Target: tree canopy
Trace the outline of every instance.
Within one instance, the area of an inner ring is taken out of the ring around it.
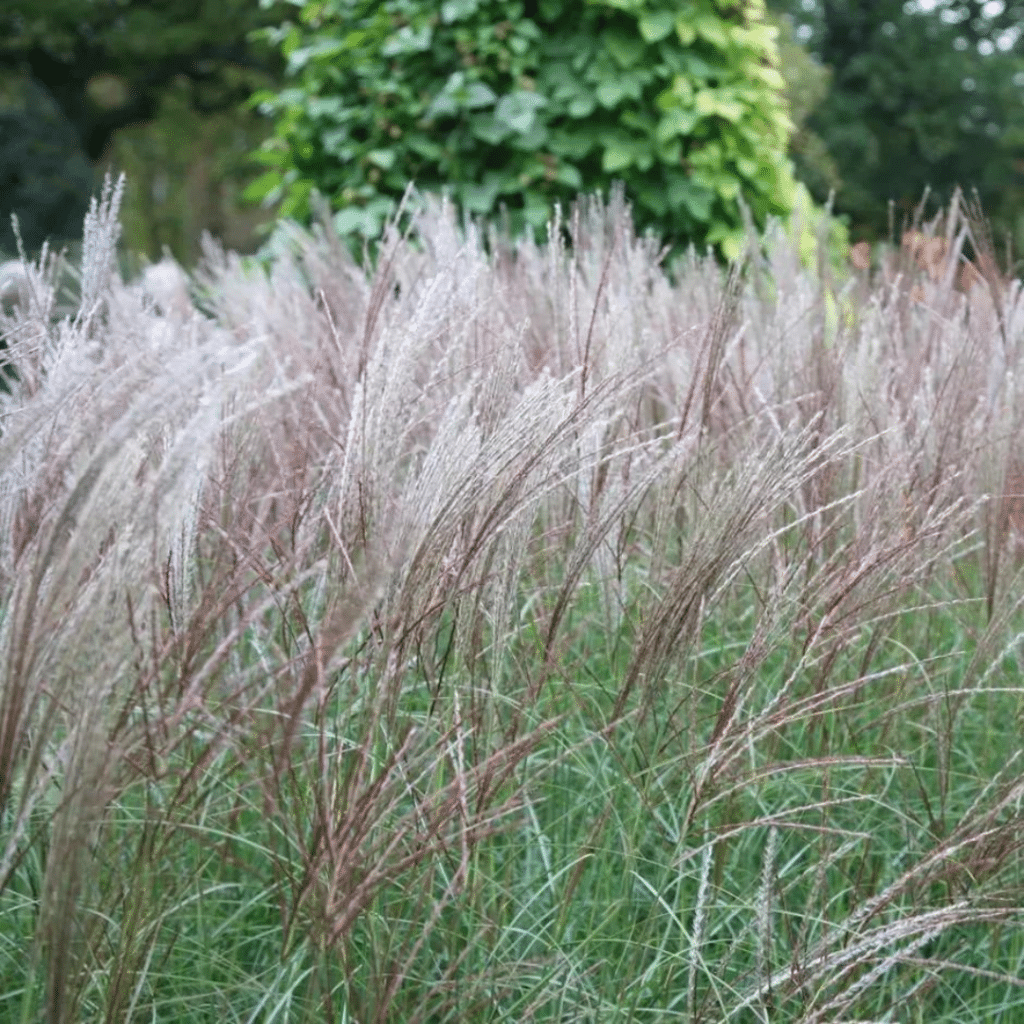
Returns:
[[[27,246],[34,250],[47,236],[77,237],[88,199],[96,184],[94,169],[120,131],[153,122],[165,106],[169,90],[186,91],[188,106],[201,116],[237,111],[255,88],[266,85],[280,72],[280,62],[272,50],[255,47],[248,33],[279,18],[251,0],[45,0],[5,0],[0,6],[0,250],[11,250],[10,213],[18,212]]]
[[[165,86],[180,76],[192,83],[194,100],[199,111],[218,111],[244,103],[252,84],[224,72],[228,68],[246,68],[261,74],[280,69],[273,51],[257,52],[247,38],[251,31],[276,21],[280,17],[250,0],[46,0],[6,0],[0,9],[0,68],[28,73],[52,98],[79,135],[84,152],[91,161],[100,158],[114,130],[154,117]]]
[[[958,186],[969,192],[976,188],[986,213],[1024,242],[1024,191],[1020,175],[1024,169],[1024,65],[1020,27],[1024,22],[1024,4],[955,0],[926,5],[893,0],[873,0],[871,4],[850,0],[775,0],[775,7],[791,16],[798,36],[831,72],[831,88],[808,118],[808,128],[821,138],[839,173],[837,208],[851,217],[855,233],[869,237],[887,232],[888,200],[894,201],[901,216],[909,216],[928,186],[941,202]],[[821,198],[825,182],[809,182]]]

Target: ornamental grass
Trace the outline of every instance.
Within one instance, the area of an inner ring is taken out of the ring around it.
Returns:
[[[714,1022],[1019,1021],[1024,1014],[1022,672],[1020,288],[1015,281],[992,293],[989,311],[914,265],[845,283],[807,270],[776,227],[730,272],[695,254],[665,269],[656,241],[635,237],[623,198],[581,201],[544,246],[462,226],[444,203],[426,202],[405,235],[390,227],[373,265],[356,263],[328,228],[294,229],[269,267],[208,246],[203,266],[167,299],[115,275],[120,187],[109,185],[86,220],[76,311],[57,316],[58,260],[25,267],[22,301],[0,313],[11,373],[0,403],[0,1019],[27,1022]]]

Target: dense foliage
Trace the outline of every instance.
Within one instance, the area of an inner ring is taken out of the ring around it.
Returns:
[[[18,213],[20,234],[28,248],[35,251],[47,237],[70,238],[78,234],[87,206],[87,198],[95,184],[93,168],[82,152],[74,128],[45,91],[33,82],[14,75],[0,73],[0,252],[14,253],[16,244],[11,225],[11,213]]]
[[[264,73],[277,69],[275,57],[256,51],[246,39],[247,33],[274,19],[253,0],[117,0],[102,3],[97,0],[5,0],[0,9],[0,67],[25,73],[46,90],[79,134],[84,153],[94,162],[102,155],[114,131],[154,117],[167,84],[182,77],[194,85],[196,106],[205,112],[233,108],[244,99],[249,82],[239,80],[233,69],[241,67]]]
[[[781,71],[785,80],[785,96],[793,129],[789,142],[789,154],[793,161],[796,177],[821,202],[827,201],[830,193],[839,189],[842,180],[839,169],[821,134],[811,124],[811,118],[830,92],[833,72],[811,53],[796,35],[797,27],[792,19],[774,9],[770,15],[772,23],[778,30],[777,42]]]
[[[727,256],[738,252],[743,235],[742,198],[758,224],[792,209],[795,187],[786,153],[789,128],[773,28],[766,21],[763,0],[705,0],[688,4],[644,0],[444,0],[307,0],[295,20],[267,33],[288,59],[289,88],[256,96],[263,110],[276,118],[276,136],[259,155],[268,168],[249,194],[283,201],[282,214],[305,218],[314,188],[330,198],[339,232],[374,237],[411,180],[423,191],[449,190],[462,210],[474,216],[506,212],[511,230],[544,227],[554,202],[606,187],[616,178],[624,182],[640,227],[654,226],[670,240],[714,245]]]
[[[168,150],[187,155],[203,170],[218,200],[224,198],[212,166],[225,161],[208,152],[211,142],[230,159],[233,147],[243,157],[262,137],[236,112],[255,88],[272,84],[280,67],[276,56],[247,42],[247,32],[276,19],[252,0],[45,0],[4,0],[0,5],[0,254],[14,251],[9,214],[18,213],[27,247],[35,251],[48,236],[57,242],[77,236],[86,207],[99,178],[93,169],[111,160],[130,166],[133,173],[125,213],[130,236],[139,236],[158,256],[161,243],[171,243],[180,259],[190,255],[171,232],[153,232],[151,223],[169,216],[161,194],[185,194],[191,206],[204,203],[172,165],[152,174],[118,148],[119,134],[164,120],[162,126],[147,139],[148,148],[160,154]],[[182,119],[163,117],[171,94],[177,108],[183,94],[193,114],[188,137],[168,138]],[[225,117],[237,119],[237,130],[214,131]],[[194,153],[198,139],[208,151]],[[251,168],[237,189],[252,178]],[[145,231],[132,228],[146,221]]]
[[[1024,14],[1024,4],[942,0],[928,9],[898,0],[874,0],[870,5],[856,0],[772,0],[775,10],[788,10],[798,28],[799,36],[832,72],[831,88],[808,120],[808,128],[821,137],[842,179],[839,183],[808,175],[805,179],[819,199],[836,187],[838,210],[849,215],[855,233],[869,238],[888,232],[889,200],[896,204],[898,217],[908,217],[928,186],[940,203],[948,200],[958,185],[969,193],[976,188],[987,215],[1024,244],[1024,194],[1020,177],[1024,162],[1024,66],[1020,27]]]

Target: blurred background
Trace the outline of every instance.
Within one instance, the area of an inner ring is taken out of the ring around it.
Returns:
[[[286,89],[285,60],[258,30],[279,25],[310,5],[297,0],[6,0],[0,7],[0,258],[15,254],[10,215],[16,212],[25,248],[33,254],[47,237],[57,247],[77,242],[90,197],[110,167],[128,173],[128,190],[122,216],[126,251],[140,259],[158,260],[165,248],[187,267],[197,261],[201,233],[208,231],[230,248],[246,253],[257,250],[276,214],[242,195],[261,172],[251,155],[274,129],[248,102],[255,91]],[[845,219],[851,241],[885,239],[910,218],[928,186],[932,213],[960,186],[977,191],[1000,253],[1021,251],[1024,238],[1024,3],[990,0],[770,0],[794,127],[789,154],[798,177],[821,204],[834,194],[834,211]]]

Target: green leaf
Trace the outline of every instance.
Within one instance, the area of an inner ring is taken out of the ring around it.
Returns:
[[[552,154],[572,160],[580,160],[586,157],[596,145],[596,141],[589,133],[581,132],[572,132],[564,130],[552,130],[547,147]]]
[[[346,235],[354,232],[370,238],[378,237],[385,221],[395,209],[395,200],[385,196],[378,196],[361,206],[348,206],[335,213],[332,219],[335,228],[340,235]]]
[[[441,19],[443,23],[448,24],[465,19],[476,13],[479,6],[480,0],[446,0],[441,6]]]
[[[527,53],[531,46],[530,40],[526,38],[521,34],[517,32],[508,41],[509,49],[518,56],[522,56]]]
[[[598,102],[607,109],[613,108],[628,94],[621,81],[616,79],[609,79],[600,83],[597,88],[595,94]]]
[[[350,233],[359,229],[364,224],[364,214],[361,207],[348,207],[335,213],[332,219],[336,231],[341,235]]]
[[[749,179],[753,179],[757,173],[758,165],[755,160],[741,156],[735,158],[735,165],[740,174],[745,178]]]
[[[583,179],[579,170],[571,163],[560,161],[558,164],[555,175],[555,180],[575,191],[581,190],[583,186]]]
[[[392,149],[375,149],[367,153],[367,160],[374,165],[384,171],[390,170],[394,166],[396,159],[396,152]]]
[[[281,49],[282,53],[286,58],[290,58],[293,52],[299,48],[303,39],[303,35],[298,26],[292,25],[288,29],[281,42]]]
[[[717,77],[718,73],[714,67],[698,55],[692,52],[687,52],[683,55],[685,68],[685,73],[689,78],[704,81]]]
[[[759,24],[754,23],[745,28],[734,27],[733,32],[739,36],[742,32],[741,39],[749,48],[762,57],[770,57],[775,50],[775,43],[778,36],[778,32],[775,26],[767,23]]]
[[[540,120],[536,120],[528,131],[519,135],[514,135],[510,138],[508,143],[511,148],[519,151],[533,153],[547,146],[549,139],[549,133],[547,128]]]
[[[243,198],[251,202],[259,202],[267,199],[272,202],[279,198],[274,193],[279,193],[284,178],[279,171],[270,170],[261,174],[252,181],[243,191]]]
[[[307,215],[309,210],[309,197],[313,188],[313,183],[308,180],[297,180],[290,183],[280,211],[281,215],[286,218],[301,218]]]
[[[726,50],[729,46],[729,37],[726,25],[721,18],[710,14],[700,13],[693,20],[692,27],[698,36],[720,50]]]
[[[619,32],[607,32],[604,36],[604,44],[606,49],[622,69],[630,69],[642,60],[645,47],[643,40],[639,39],[635,36]]]
[[[743,230],[723,221],[718,221],[711,228],[707,236],[707,242],[718,246],[727,260],[734,261],[741,255],[746,240]]]
[[[570,102],[568,108],[569,116],[575,118],[583,118],[587,117],[595,110],[597,105],[596,98],[591,94],[585,94],[577,97]]]
[[[256,163],[266,166],[282,169],[290,166],[291,157],[286,145],[281,145],[277,139],[271,139],[251,155],[252,160]]]
[[[683,173],[676,172],[672,176],[665,195],[671,207],[677,208],[684,207],[693,219],[701,223],[707,223],[710,218],[711,210],[715,196],[714,192],[695,182]]]
[[[776,68],[769,66],[759,64],[755,64],[748,72],[750,76],[757,79],[772,88],[781,91],[785,89],[786,83],[783,77]]]
[[[462,204],[466,210],[472,213],[481,215],[490,213],[494,208],[501,186],[500,177],[492,172],[486,176],[483,184],[464,183],[457,190]]]
[[[700,117],[717,116],[734,123],[742,119],[745,113],[743,105],[723,94],[720,90],[704,89],[697,93],[694,106]]]
[[[688,158],[691,165],[696,168],[711,171],[715,171],[723,165],[725,157],[719,136],[713,139],[706,142],[698,148],[692,149]]]
[[[336,157],[342,161],[349,161],[355,154],[354,145],[349,131],[345,127],[323,132],[320,139],[320,143],[325,153]]]
[[[294,75],[305,67],[313,57],[320,56],[330,57],[341,53],[345,48],[339,40],[320,40],[315,44],[303,47],[299,47],[292,51],[288,59],[288,74]]]
[[[733,174],[721,168],[714,169],[700,169],[693,172],[693,181],[716,193],[726,200],[734,200],[740,192],[740,181]]]
[[[637,72],[624,72],[605,79],[598,84],[596,91],[597,100],[606,108],[610,109],[620,103],[622,99],[640,100],[643,92],[643,76]]]
[[[681,161],[682,157],[682,145],[679,139],[675,138],[666,143],[659,143],[657,147],[657,157],[662,163],[674,166],[678,165]]]
[[[381,48],[380,53],[385,57],[391,57],[424,52],[428,52],[431,48],[433,31],[429,23],[424,23],[418,30],[410,25],[405,26],[392,36]]]
[[[442,92],[436,96],[427,109],[424,115],[430,120],[435,120],[439,118],[450,117],[458,114],[459,106],[454,97],[450,94]]]
[[[540,91],[558,98],[566,98],[577,94],[582,89],[577,75],[566,60],[551,60],[544,63],[538,71],[538,87]]]
[[[468,109],[476,109],[493,104],[496,101],[497,97],[493,90],[483,82],[474,82],[469,85],[465,101],[463,105]]]
[[[498,101],[495,111],[495,118],[509,127],[511,131],[524,135],[533,128],[537,110],[547,104],[546,98],[536,93],[525,90],[518,90],[504,96]]]
[[[510,135],[510,129],[508,125],[500,121],[492,114],[488,113],[484,115],[476,115],[470,119],[469,125],[471,134],[476,138],[491,145],[497,145]]]
[[[467,82],[465,72],[458,71],[451,74],[440,92],[434,99],[426,110],[426,116],[430,119],[454,115],[465,109],[476,109],[493,104],[498,97],[485,83],[477,81]]]
[[[700,119],[700,115],[695,110],[676,108],[665,113],[659,121],[655,133],[655,139],[660,144],[664,144],[675,138],[689,136]]]
[[[421,133],[410,133],[405,136],[403,140],[407,148],[420,157],[427,161],[434,162],[440,160],[443,152],[443,147],[434,137]]]
[[[643,14],[638,21],[639,30],[644,40],[649,43],[657,42],[667,37],[672,31],[674,24],[674,18],[671,12],[665,10]]]
[[[738,231],[731,231],[719,240],[719,248],[726,260],[734,264],[740,257],[743,251],[745,243],[745,237],[743,233]]]
[[[313,96],[307,103],[306,110],[310,117],[337,120],[342,119],[348,112],[347,104],[339,96]]]
[[[663,219],[669,210],[663,188],[641,183],[633,187],[633,193],[638,204],[653,212],[658,219]]]
[[[692,83],[685,75],[675,75],[670,88],[663,91],[656,98],[655,102],[658,108],[666,112],[680,107],[687,108],[691,107],[694,101],[695,91]]]
[[[633,147],[627,143],[624,144],[612,141],[606,146],[602,155],[602,172],[609,174],[613,174],[633,165],[636,155]]]
[[[684,47],[690,47],[695,41],[697,37],[697,33],[689,17],[685,15],[680,15],[675,21],[675,28],[677,37]]]
[[[523,214],[527,223],[537,230],[543,230],[546,226],[551,217],[551,206],[544,197],[532,192],[527,192],[523,210]]]
[[[646,111],[626,109],[619,114],[619,123],[643,137],[653,137],[657,128],[658,120]]]
[[[601,6],[621,10],[631,14],[637,14],[646,4],[646,0],[587,0],[588,3],[594,6]]]
[[[655,152],[645,145],[642,145],[638,150],[634,161],[635,165],[640,172],[646,174],[654,165],[656,158]]]

